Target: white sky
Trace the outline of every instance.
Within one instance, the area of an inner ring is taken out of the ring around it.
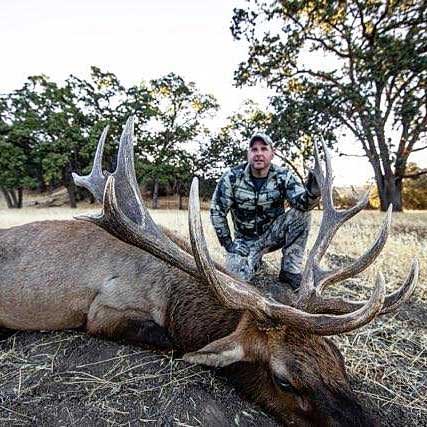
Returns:
[[[201,91],[213,94],[218,100],[222,108],[219,120],[237,110],[244,99],[252,98],[262,103],[266,100],[267,90],[260,88],[237,89],[233,87],[233,73],[239,62],[245,59],[245,51],[240,43],[234,42],[229,30],[233,8],[241,2],[235,0],[40,0],[0,0],[0,32],[2,64],[0,68],[0,93],[6,93],[22,86],[28,75],[43,73],[55,81],[60,81],[72,74],[85,78],[89,75],[90,66],[95,65],[106,71],[112,71],[126,85],[136,84],[140,81],[159,77],[170,72],[176,72],[188,81],[194,81]],[[371,170],[365,159],[334,158],[334,167],[337,184],[360,183],[372,175]]]

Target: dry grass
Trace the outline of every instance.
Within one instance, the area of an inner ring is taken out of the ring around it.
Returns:
[[[424,267],[427,263],[427,212],[411,212],[393,215],[392,231],[384,250],[374,265],[361,275],[336,288],[331,292],[361,299],[366,298],[371,290],[375,273],[381,269],[385,274],[389,291],[397,287],[405,276],[412,258],[417,256],[422,267],[418,286],[410,304],[403,307],[400,313],[386,316],[378,319],[355,333],[343,335],[335,338],[345,357],[348,370],[355,383],[355,388],[365,400],[381,414],[389,414],[391,421],[397,412],[407,414],[413,425],[423,425],[427,417],[427,332],[426,327],[427,275]],[[87,373],[84,364],[58,377],[58,381],[67,382],[78,390],[84,389],[88,400],[94,404],[104,406],[109,425],[119,415],[120,409],[108,400],[119,391],[129,393],[137,399],[144,393],[162,393],[163,388],[179,386],[200,377],[212,385],[211,374],[198,369],[175,363],[169,356],[155,360],[141,353],[137,359],[132,359],[127,351],[121,355],[115,356],[107,371],[103,371],[97,376]],[[66,341],[83,339],[80,334],[66,335],[59,333],[34,344],[35,350],[17,351],[12,347],[7,353],[0,353],[0,364],[9,366],[8,375],[0,377],[0,384],[13,384],[15,395],[31,394],[31,387],[37,387],[36,377],[43,381],[43,374],[55,369],[55,355],[61,352]],[[375,238],[384,214],[366,211],[342,227],[332,244],[325,262],[331,266],[344,263],[361,255]],[[17,211],[0,209],[0,228],[46,219],[65,219],[82,212],[94,209],[90,205],[78,211],[64,208],[38,209],[33,208]],[[151,211],[154,220],[174,230],[179,234],[187,235],[187,211]],[[209,222],[208,213],[202,212],[208,242],[216,259],[221,261],[223,255]],[[0,420],[15,420],[24,424],[27,420],[9,407]],[[314,211],[309,247],[312,243],[320,221],[320,212]],[[156,390],[151,390],[152,384],[146,387],[143,375],[154,375],[158,385]],[[268,260],[273,270],[278,270],[280,253],[269,255]],[[43,352],[43,346],[56,346],[57,351]],[[143,373],[150,364],[156,365],[154,370]],[[188,420],[189,425],[198,425],[195,420]],[[31,351],[39,356],[27,358]],[[146,419],[151,420],[154,415],[148,412]],[[180,425],[185,425],[185,420],[179,419]],[[93,362],[101,365],[106,361]]]
[[[384,250],[372,267],[359,276],[368,282],[372,282],[377,271],[381,270],[385,275],[391,289],[395,288],[405,276],[411,261],[415,256],[419,259],[421,266],[427,265],[427,212],[419,211],[393,214],[392,227],[391,233]],[[339,230],[329,249],[329,256],[352,258],[358,257],[369,247],[376,237],[380,225],[384,217],[383,213],[370,211],[364,211],[347,223]],[[53,220],[70,219],[74,216],[96,210],[93,205],[83,205],[77,209],[72,209],[63,207],[42,209],[38,208],[29,208],[18,210],[0,209],[0,228],[5,228],[41,220]],[[169,210],[150,210],[155,221],[170,228],[180,235],[188,236],[188,226],[187,211]],[[207,211],[201,211],[207,240],[213,256],[219,260],[223,258],[223,253],[219,245],[214,231],[210,224]],[[427,272],[421,267],[420,283],[416,292],[421,299],[427,300]],[[313,211],[312,229],[308,245],[308,249],[313,244],[321,217],[321,211]],[[267,256],[266,260],[273,265],[279,265],[280,251]]]

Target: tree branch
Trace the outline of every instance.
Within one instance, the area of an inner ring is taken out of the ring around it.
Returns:
[[[278,157],[292,169],[297,176],[298,176],[302,183],[304,182],[304,178],[301,175],[298,170],[286,157],[281,154],[276,152],[276,156]]]
[[[306,39],[312,41],[312,42],[316,42],[322,45],[326,51],[331,51],[341,58],[345,59],[349,57],[349,55],[343,52],[341,52],[335,48],[331,46],[330,46],[321,38],[307,36]]]
[[[384,121],[388,121],[387,120],[396,101],[399,96],[412,82],[418,74],[414,73],[406,78],[404,82],[404,83],[397,88],[395,93],[392,96],[393,89],[391,85],[390,84],[390,89],[389,96],[387,96],[388,102],[388,106],[386,111],[384,115]],[[394,84],[397,76],[395,76],[392,81],[393,86]]]
[[[425,147],[415,148],[417,149],[412,149],[412,153],[415,152],[421,151],[427,149],[427,146],[423,146]]]
[[[364,158],[368,156],[361,154],[363,155],[351,154],[343,153],[339,153],[339,157],[347,157]]]
[[[418,172],[404,175],[403,174],[403,178],[414,179],[415,179],[423,175],[426,175],[427,173],[427,169],[425,169]]]

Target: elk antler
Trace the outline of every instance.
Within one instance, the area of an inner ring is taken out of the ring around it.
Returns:
[[[76,184],[86,186],[94,195],[104,190],[103,203],[103,210],[100,214],[82,215],[75,218],[88,221],[96,224],[123,241],[143,249],[171,265],[184,271],[199,280],[206,280],[204,273],[200,272],[191,255],[184,251],[161,232],[156,226],[144,204],[137,184],[133,162],[133,119],[130,117],[123,131],[120,141],[117,168],[115,172],[104,176],[100,180],[100,169],[102,150],[104,144],[106,131],[100,139],[97,150],[93,170],[89,176],[82,178],[74,174]],[[239,304],[233,303],[232,308],[252,308],[257,317],[264,318],[264,297],[254,288],[249,285],[247,290],[242,293],[247,297],[239,299]],[[235,289],[239,295],[245,288],[245,283],[230,278],[232,283],[237,282]]]
[[[386,296],[383,307],[378,315],[389,313],[395,310],[409,299],[413,293],[417,283],[417,279],[419,275],[419,264],[417,259],[413,259],[411,265],[409,272],[401,287],[392,293]],[[337,297],[324,297],[316,299],[315,305],[315,312],[324,313],[342,314],[351,312],[356,310],[363,306],[367,302],[363,301],[357,302]]]
[[[98,143],[93,165],[92,170],[89,175],[84,176],[80,176],[73,172],[72,176],[76,185],[83,187],[90,191],[95,198],[98,202],[102,202],[106,180],[107,180],[108,172],[105,175],[102,170],[102,160],[105,142],[108,132],[109,126],[106,126],[103,131],[100,138]]]
[[[341,211],[335,209],[332,198],[332,181],[333,181],[330,155],[326,146],[322,144],[325,157],[325,174],[320,164],[318,149],[315,143],[315,164],[314,173],[320,186],[323,204],[323,215],[317,238],[309,254],[303,274],[301,286],[298,294],[297,307],[311,312],[334,313],[348,313],[362,306],[363,303],[353,302],[338,298],[324,298],[320,295],[327,286],[354,276],[367,268],[376,258],[382,250],[387,239],[390,227],[392,206],[390,206],[378,235],[371,247],[359,258],[354,262],[347,266],[333,270],[323,270],[320,266],[320,262],[337,230],[345,222],[364,208],[368,202],[368,191],[354,207]],[[391,311],[409,298],[416,286],[418,275],[418,262],[414,260],[407,278],[397,291],[387,296],[381,314]]]
[[[200,216],[197,179],[194,180],[190,197],[190,232],[193,250],[195,254],[196,266],[192,256],[185,252],[168,239],[161,239],[146,232],[143,224],[137,224],[128,218],[121,209],[116,194],[117,188],[121,188],[116,177],[111,175],[107,179],[104,198],[104,207],[102,215],[83,217],[79,218],[94,222],[123,241],[145,250],[169,264],[182,270],[199,280],[205,281],[210,284],[220,300],[229,308],[249,311],[260,320],[275,320],[288,325],[321,335],[330,335],[345,332],[359,327],[373,319],[383,305],[384,287],[383,280],[378,283],[377,291],[372,296],[368,303],[353,313],[341,316],[308,313],[267,299],[250,285],[219,271],[211,260],[206,247]],[[142,200],[137,204],[145,209]],[[143,215],[149,216],[148,210]],[[135,190],[134,195],[140,194]]]
[[[210,285],[220,300],[228,307],[240,310],[248,310],[257,318],[263,321],[275,321],[321,335],[330,335],[349,331],[368,323],[380,312],[384,301],[384,282],[382,276],[378,276],[376,287],[369,301],[350,313],[337,316],[332,314],[313,314],[266,298],[257,290],[249,284],[222,272],[209,256],[201,222],[197,179],[194,178],[190,194],[189,213],[190,234],[194,258],[161,233],[155,225],[143,203],[137,184],[133,163],[133,122],[129,120],[123,132],[120,142],[118,166],[115,172],[106,178],[102,214],[78,217],[95,223],[125,242],[145,250],[169,264]],[[124,199],[122,192],[132,200]]]
[[[128,119],[120,139],[116,170],[112,173],[106,172],[105,175],[102,171],[102,158],[103,150],[108,130],[108,125],[104,130],[98,143],[92,170],[90,174],[82,177],[74,173],[72,174],[76,185],[85,187],[91,192],[98,201],[102,201],[104,195],[107,182],[110,177],[114,177],[118,184],[117,192],[121,209],[127,217],[137,224],[142,225],[149,234],[158,239],[166,239],[152,219],[148,212],[144,207],[135,176],[134,163],[133,143],[134,137],[134,117],[132,116]],[[103,215],[91,215],[83,216],[78,219],[86,219],[97,223],[101,221]]]

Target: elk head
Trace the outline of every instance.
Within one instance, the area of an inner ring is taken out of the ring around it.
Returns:
[[[102,146],[105,139],[105,131],[101,138],[97,153],[93,172],[87,177],[74,177],[77,183],[90,189],[98,200],[103,193],[103,213],[79,218],[95,223],[125,242],[139,247],[209,286],[222,306],[242,314],[235,330],[197,350],[183,355],[186,361],[216,367],[227,367],[245,392],[274,413],[288,425],[364,426],[373,425],[352,394],[341,353],[333,343],[325,337],[354,330],[365,325],[379,315],[392,311],[409,298],[417,282],[418,274],[418,262],[414,259],[409,273],[401,287],[392,294],[386,295],[383,276],[378,274],[374,291],[367,302],[359,302],[322,296],[322,291],[328,286],[358,274],[369,266],[382,250],[389,232],[391,213],[389,209],[377,238],[370,248],[358,259],[348,266],[333,270],[326,270],[320,267],[320,262],[338,228],[367,205],[367,195],[354,207],[344,211],[337,211],[332,204],[332,175],[329,153],[324,146],[325,170],[321,166],[316,145],[314,174],[320,184],[324,210],[318,236],[308,256],[300,289],[294,301],[284,304],[268,298],[251,285],[230,275],[210,258],[201,224],[197,177],[193,181],[190,192],[189,213],[189,225],[192,254],[183,250],[165,235],[154,223],[144,205],[136,181],[133,162],[133,118],[128,121],[121,137],[117,169],[114,173],[104,175],[101,171]]]

